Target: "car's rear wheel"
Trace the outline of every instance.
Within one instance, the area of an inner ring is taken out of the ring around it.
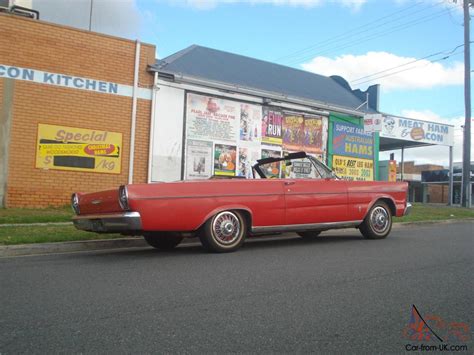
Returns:
[[[363,236],[368,239],[382,239],[387,237],[391,230],[392,226],[392,216],[391,211],[387,204],[381,201],[377,201],[372,207],[366,216],[359,228]]]
[[[199,237],[203,247],[214,252],[232,252],[238,249],[244,241],[246,236],[246,220],[240,212],[230,210],[220,212],[215,215],[204,224],[199,233]]]
[[[144,238],[147,243],[151,246],[157,249],[166,250],[170,250],[174,248],[180,244],[183,239],[178,233],[168,232],[149,232],[144,234]]]
[[[320,235],[321,231],[306,231],[304,232],[297,232],[297,234],[301,237],[306,240],[309,240],[314,239]]]

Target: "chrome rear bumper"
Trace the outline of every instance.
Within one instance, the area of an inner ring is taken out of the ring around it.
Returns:
[[[73,217],[73,221],[74,225],[77,229],[82,230],[103,233],[126,232],[142,230],[141,215],[137,212],[123,212],[123,213],[89,215],[78,215]]]
[[[403,215],[405,216],[409,214],[410,214],[412,208],[412,204],[411,203],[407,203],[406,207],[405,208],[404,213]]]

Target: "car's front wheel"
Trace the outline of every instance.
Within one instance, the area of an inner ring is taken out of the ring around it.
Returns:
[[[244,241],[246,236],[246,220],[240,212],[230,210],[220,212],[215,215],[204,224],[199,233],[199,237],[202,244],[208,250],[215,252],[232,252],[238,249]]]
[[[166,250],[170,250],[174,248],[182,242],[183,238],[179,234],[171,232],[149,232],[144,234],[144,238],[147,243],[151,246],[157,249]]]
[[[387,237],[391,230],[392,226],[392,216],[391,211],[387,204],[381,201],[374,204],[366,216],[359,228],[363,236],[368,239],[382,239]]]

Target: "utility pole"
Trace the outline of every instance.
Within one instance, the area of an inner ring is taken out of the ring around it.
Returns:
[[[93,4],[93,0],[90,0],[90,10],[89,25],[89,31],[91,31],[92,25],[92,20]]]
[[[469,8],[472,4],[474,0],[463,0],[464,22],[464,67],[465,71],[464,86],[465,110],[464,138],[463,151],[463,166],[462,207],[470,207],[471,201],[471,191],[470,187],[471,183],[470,174],[470,167],[471,129],[471,105],[470,82],[470,23]]]

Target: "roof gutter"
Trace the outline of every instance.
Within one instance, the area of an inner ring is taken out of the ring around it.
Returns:
[[[272,100],[302,105],[310,107],[316,110],[326,110],[332,112],[342,113],[359,117],[364,117],[365,112],[354,109],[349,109],[321,102],[293,97],[274,92],[261,91],[261,90],[229,84],[221,82],[208,80],[186,75],[163,72],[158,72],[165,74],[167,77],[163,80],[172,81],[179,83],[183,83],[194,84],[210,88],[214,88],[237,93],[259,96]],[[321,112],[321,114],[328,114],[328,112]],[[170,80],[172,76],[175,80]]]

